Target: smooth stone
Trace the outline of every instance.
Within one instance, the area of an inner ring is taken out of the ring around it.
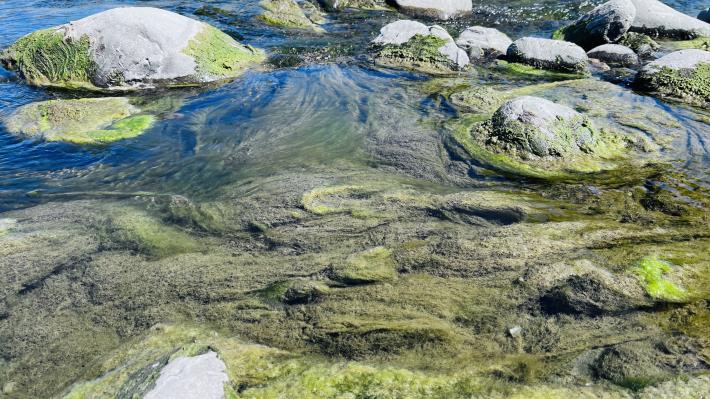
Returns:
[[[470,58],[479,58],[488,55],[493,55],[497,56],[506,54],[508,47],[512,44],[512,40],[505,34],[496,29],[478,26],[474,26],[466,29],[462,32],[456,40],[456,44],[461,48],[467,51]]]
[[[573,24],[563,30],[564,39],[575,43],[586,49],[590,49],[597,46],[607,43],[615,43],[630,29],[637,13],[636,8],[630,0],[612,0],[595,8],[591,11],[580,18]]]
[[[587,71],[588,58],[586,52],[580,47],[573,43],[557,40],[527,37],[516,40],[507,50],[507,58],[511,61],[530,65],[537,68],[575,73],[582,73]]]
[[[225,364],[217,356],[216,352],[210,351],[204,354],[192,357],[180,357],[171,361],[162,369],[153,389],[145,395],[143,399],[221,399],[225,398],[224,386],[228,381]]]
[[[590,58],[597,59],[609,65],[627,67],[637,65],[639,62],[639,58],[633,50],[625,46],[616,44],[605,44],[592,49],[587,53]]]
[[[498,146],[508,147],[508,151],[513,150],[520,155],[531,154],[540,157],[563,157],[567,154],[583,152],[593,144],[595,140],[593,133],[585,124],[585,118],[572,108],[542,98],[530,96],[524,96],[505,102],[492,117],[493,136]]]
[[[404,13],[417,16],[423,16],[445,20],[472,13],[472,0],[393,0],[396,6]]]
[[[709,8],[705,10],[700,12],[698,16],[698,19],[705,22],[709,22],[710,24],[710,6]]]
[[[631,31],[643,33],[647,34],[653,37],[658,37],[680,39],[692,39],[701,36],[710,36],[710,24],[682,13],[668,6],[657,0],[631,0],[637,11],[636,16],[632,24]]]

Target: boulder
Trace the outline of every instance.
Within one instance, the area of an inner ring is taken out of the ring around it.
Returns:
[[[530,65],[537,68],[567,72],[572,73],[583,73],[587,71],[588,67],[588,58],[586,52],[580,47],[573,43],[563,41],[539,38],[527,37],[516,40],[507,50],[507,57],[510,61]]]
[[[183,86],[187,84],[200,84],[235,77],[264,59],[264,52],[240,44],[226,34],[207,24],[167,11],[150,7],[123,7],[109,10],[59,26],[34,32],[20,39],[0,55],[0,60],[6,67],[17,70],[31,84],[43,86],[78,87],[93,89],[109,89],[130,90],[160,86]]]
[[[710,24],[710,8],[700,12],[698,16],[698,19],[705,22],[709,22]]]
[[[523,96],[507,102],[496,111],[491,120],[491,130],[488,140],[488,144],[499,151],[513,154],[522,159],[528,159],[532,157],[564,157],[578,153],[590,153],[596,141],[596,134],[587,118],[570,108],[539,97]]]
[[[688,49],[674,52],[648,64],[639,72],[636,78],[636,85],[641,90],[654,93],[664,98],[668,98],[698,106],[707,106],[710,102],[710,52],[696,49]]]
[[[380,34],[372,42],[376,49],[375,62],[380,65],[391,67],[409,69],[434,74],[447,74],[465,69],[470,62],[466,52],[459,48],[445,29],[436,25],[429,27],[416,21],[400,20],[389,24],[382,28]]]
[[[215,352],[211,351],[204,354],[192,357],[179,357],[171,361],[162,369],[153,389],[144,396],[145,399],[172,399],[176,398],[191,399],[222,399],[226,396],[224,387],[228,380],[225,364],[220,360]]]
[[[647,34],[653,37],[676,39],[691,39],[703,36],[710,36],[710,24],[677,11],[657,0],[630,0],[636,8],[636,16],[631,27],[631,31]]]
[[[456,44],[461,48],[467,51],[471,59],[487,56],[496,56],[505,55],[509,46],[512,44],[512,40],[505,34],[496,29],[492,28],[476,26],[468,28],[462,32],[456,40]]]
[[[445,20],[472,13],[472,0],[393,0],[393,3],[403,12],[410,15],[434,18]]]
[[[639,58],[633,50],[625,46],[616,44],[605,44],[592,49],[587,53],[590,58],[597,59],[611,66],[630,67],[639,64]]]
[[[269,25],[287,28],[310,30],[318,32],[325,32],[322,28],[309,19],[295,0],[262,0],[259,4],[265,11],[257,17]]]
[[[562,29],[558,34],[558,38],[573,42],[588,50],[597,46],[608,43],[615,43],[629,30],[636,15],[636,8],[630,0],[612,0],[595,8],[591,11],[580,18],[572,25]]]
[[[4,121],[6,129],[13,134],[25,137],[38,137],[48,141],[61,141],[79,144],[101,144],[138,136],[153,124],[154,120],[153,116],[140,113],[140,109],[132,105],[126,97],[105,97],[101,98],[54,100],[33,103],[20,107]]]

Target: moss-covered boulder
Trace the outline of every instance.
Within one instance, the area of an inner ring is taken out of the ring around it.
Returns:
[[[0,61],[8,68],[16,70],[32,85],[101,90],[110,89],[131,90],[161,86],[173,86],[196,85],[230,78],[240,75],[248,68],[265,60],[262,51],[240,44],[226,34],[207,24],[161,9],[146,7],[126,7],[112,9],[66,24],[34,32],[21,38],[0,55]]]
[[[97,98],[54,100],[33,103],[20,107],[4,121],[5,127],[10,133],[25,137],[35,137],[50,141],[61,141],[79,144],[103,144],[140,135],[154,123],[155,119],[152,115],[142,114],[139,108],[131,104],[128,98],[122,97],[108,97],[106,98]]]
[[[636,85],[640,89],[662,97],[702,107],[710,104],[710,52],[696,49],[688,49],[674,52],[648,64],[640,71],[636,78]]]
[[[324,32],[324,30],[308,17],[304,11],[295,0],[263,0],[258,4],[265,10],[257,18],[270,25],[286,28],[294,29],[311,30],[317,32]]]
[[[349,8],[357,9],[370,10],[374,10],[389,9],[386,0],[318,0],[320,4],[328,10],[334,11],[337,10],[341,10]]]
[[[458,47],[449,33],[443,28],[436,25],[429,27],[419,22],[407,20],[400,20],[389,24],[382,28],[380,34],[372,42],[375,53],[375,62],[380,65],[390,67],[408,69],[431,74],[449,74],[464,70],[469,66],[469,58],[465,51]]]
[[[461,124],[454,133],[454,139],[476,160],[501,171],[539,178],[549,178],[562,176],[568,173],[587,173],[613,168],[614,160],[622,157],[624,144],[619,137],[603,130],[595,129],[589,118],[570,108],[539,97],[523,96],[506,102],[488,119],[472,118],[472,124]]]

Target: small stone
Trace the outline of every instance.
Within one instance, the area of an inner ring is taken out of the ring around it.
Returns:
[[[587,53],[590,58],[597,59],[611,66],[629,67],[639,64],[639,58],[633,50],[625,46],[614,44],[606,44],[597,47],[591,50]]]
[[[522,327],[518,326],[514,326],[508,330],[509,335],[513,338],[521,338],[522,336]]]

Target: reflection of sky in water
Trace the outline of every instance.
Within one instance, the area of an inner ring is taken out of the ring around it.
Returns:
[[[283,169],[319,165],[366,165],[369,160],[362,143],[369,130],[392,128],[392,114],[414,127],[423,116],[449,115],[449,109],[422,109],[426,96],[415,89],[418,80],[406,73],[389,74],[351,66],[322,65],[265,72],[251,72],[232,83],[216,89],[169,92],[179,106],[145,135],[99,148],[18,139],[0,129],[0,210],[32,202],[25,193],[38,189],[48,192],[87,191],[131,192],[140,190],[161,191],[199,196],[239,179],[273,173]],[[201,5],[211,4],[234,12],[235,17],[218,17],[208,20],[248,43],[278,51],[291,47],[319,47],[327,43],[337,44],[355,54],[362,53],[367,42],[384,23],[398,17],[392,13],[348,13],[328,26],[334,33],[321,37],[285,34],[254,22],[257,1],[170,2],[166,1],[31,1],[8,0],[0,2],[0,46],[5,47],[24,34],[120,5],[133,4],[164,7],[188,15]],[[512,34],[543,34],[560,24],[545,22],[548,18],[573,18],[579,10],[579,2],[486,2],[481,11],[467,20],[451,23],[452,32],[477,22],[490,22],[490,11],[517,7],[531,18],[540,17],[539,24],[509,18],[498,22],[500,28]],[[684,132],[675,144],[686,168],[702,170],[700,160],[707,160],[710,144],[707,125],[694,120],[693,112],[627,93],[628,101],[640,101],[648,107],[659,107],[672,114],[682,123]],[[29,102],[70,95],[29,87],[11,78],[12,74],[0,69],[0,115],[6,115],[16,107]],[[693,15],[700,6],[695,1],[675,1],[674,5]]]

